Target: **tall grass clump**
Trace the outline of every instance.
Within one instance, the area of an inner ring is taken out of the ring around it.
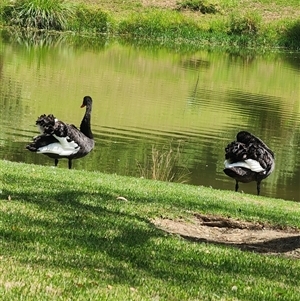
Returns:
[[[286,47],[294,49],[300,49],[300,20],[297,20],[288,25],[286,29],[285,28],[285,32],[283,35],[283,46]]]
[[[187,168],[183,167],[180,167],[182,151],[182,147],[179,142],[174,150],[171,144],[169,148],[166,148],[165,146],[160,149],[153,145],[151,152],[151,156],[147,156],[145,161],[143,165],[139,162],[137,163],[140,173],[142,177],[155,180],[166,181],[171,182],[176,180],[178,182],[184,182],[184,178],[187,176],[188,172]]]
[[[71,29],[79,32],[100,33],[106,33],[108,30],[108,25],[109,23],[108,18],[108,14],[102,11],[101,9],[94,7],[78,6],[76,10],[75,15],[74,22],[70,25]]]
[[[209,2],[210,1],[204,0],[184,0],[178,3],[178,9],[181,10],[183,9],[195,11],[199,11],[204,14],[214,14],[218,12],[219,10],[217,4]]]
[[[9,5],[8,0],[4,0],[0,2],[0,24],[3,24],[4,22],[4,9]]]
[[[28,28],[63,31],[67,29],[69,20],[74,16],[74,9],[71,5],[66,2],[62,0],[16,0],[16,1],[4,7],[3,16],[4,22],[8,25],[14,26],[18,26],[24,28]]]
[[[249,12],[244,15],[237,14],[235,13],[231,14],[229,21],[229,27],[228,34],[233,35],[255,35],[259,32],[260,26],[261,18],[258,14]]]

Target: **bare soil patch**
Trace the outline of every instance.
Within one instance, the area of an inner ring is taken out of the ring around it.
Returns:
[[[175,234],[179,235],[185,239],[196,242],[205,243],[209,243],[232,246],[246,251],[250,251],[272,255],[279,254],[298,259],[300,259],[300,229],[288,228],[272,227],[262,223],[252,223],[224,217],[210,215],[194,214],[191,220],[187,221],[182,219],[175,220],[159,218],[152,221],[157,227],[169,233]]]
[[[160,1],[154,0],[141,0],[141,2],[143,5],[144,6],[150,6],[163,8],[174,9],[177,7],[177,0],[165,0],[167,1],[159,0]]]

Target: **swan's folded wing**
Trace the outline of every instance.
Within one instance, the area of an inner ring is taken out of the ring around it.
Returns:
[[[225,168],[229,168],[228,169],[235,167],[241,167],[246,168],[258,173],[266,171],[265,170],[260,164],[258,161],[251,159],[245,159],[247,160],[232,163],[228,160],[224,160],[226,161],[224,162]]]
[[[76,154],[80,149],[79,145],[68,137],[59,137],[55,135],[51,136],[52,135],[41,135],[36,138],[35,138],[33,142],[26,147],[28,150],[39,153],[46,154],[55,154],[61,156],[68,156]]]
[[[57,142],[39,148],[37,151],[37,153],[48,154],[55,154],[63,157],[72,155],[78,152],[79,148],[76,150],[71,148],[67,149],[62,147],[62,145],[58,142]]]

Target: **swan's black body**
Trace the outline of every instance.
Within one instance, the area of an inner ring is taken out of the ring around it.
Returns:
[[[68,158],[69,162],[69,169],[72,169],[72,160],[86,156],[94,147],[94,142],[90,124],[91,119],[92,101],[91,97],[85,95],[81,107],[86,107],[86,111],[80,126],[80,130],[73,125],[67,124],[56,119],[52,114],[48,115],[42,115],[37,119],[36,124],[41,132],[41,135],[34,138],[32,143],[26,146],[27,149],[33,152],[45,154],[51,158],[55,159],[55,165],[56,167],[60,158]]]
[[[260,195],[260,185],[261,181],[270,175],[274,169],[275,166],[274,155],[273,151],[261,140],[250,133],[245,131],[242,131],[237,134],[237,139],[229,144],[225,149],[225,166],[224,173],[236,180],[235,191],[238,191],[239,186],[239,182],[247,183],[253,181],[257,181],[257,194]]]

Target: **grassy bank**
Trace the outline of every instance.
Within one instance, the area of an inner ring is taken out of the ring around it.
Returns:
[[[156,218],[189,221],[194,213],[211,214],[279,226],[300,228],[300,208],[298,203],[199,187],[89,172],[54,168],[0,161],[0,243],[0,294],[6,300],[174,300],[299,300],[300,261],[280,255],[266,255],[242,250],[234,245],[218,244],[207,241],[193,241],[177,235],[172,235],[158,228],[152,221]]]
[[[50,0],[17,0],[13,2],[6,0],[0,6],[0,13],[2,24],[22,28],[30,28],[76,32],[82,34],[87,34],[116,36],[120,39],[137,43],[155,43],[175,47],[179,44],[185,44],[195,48],[204,47],[233,47],[269,49],[271,48],[300,49],[300,9],[298,0],[283,1],[279,0],[274,1],[264,0],[255,3],[249,0],[240,1],[230,0],[215,1],[211,0],[189,0],[153,1],[149,0],[109,1],[77,0],[70,1]]]

